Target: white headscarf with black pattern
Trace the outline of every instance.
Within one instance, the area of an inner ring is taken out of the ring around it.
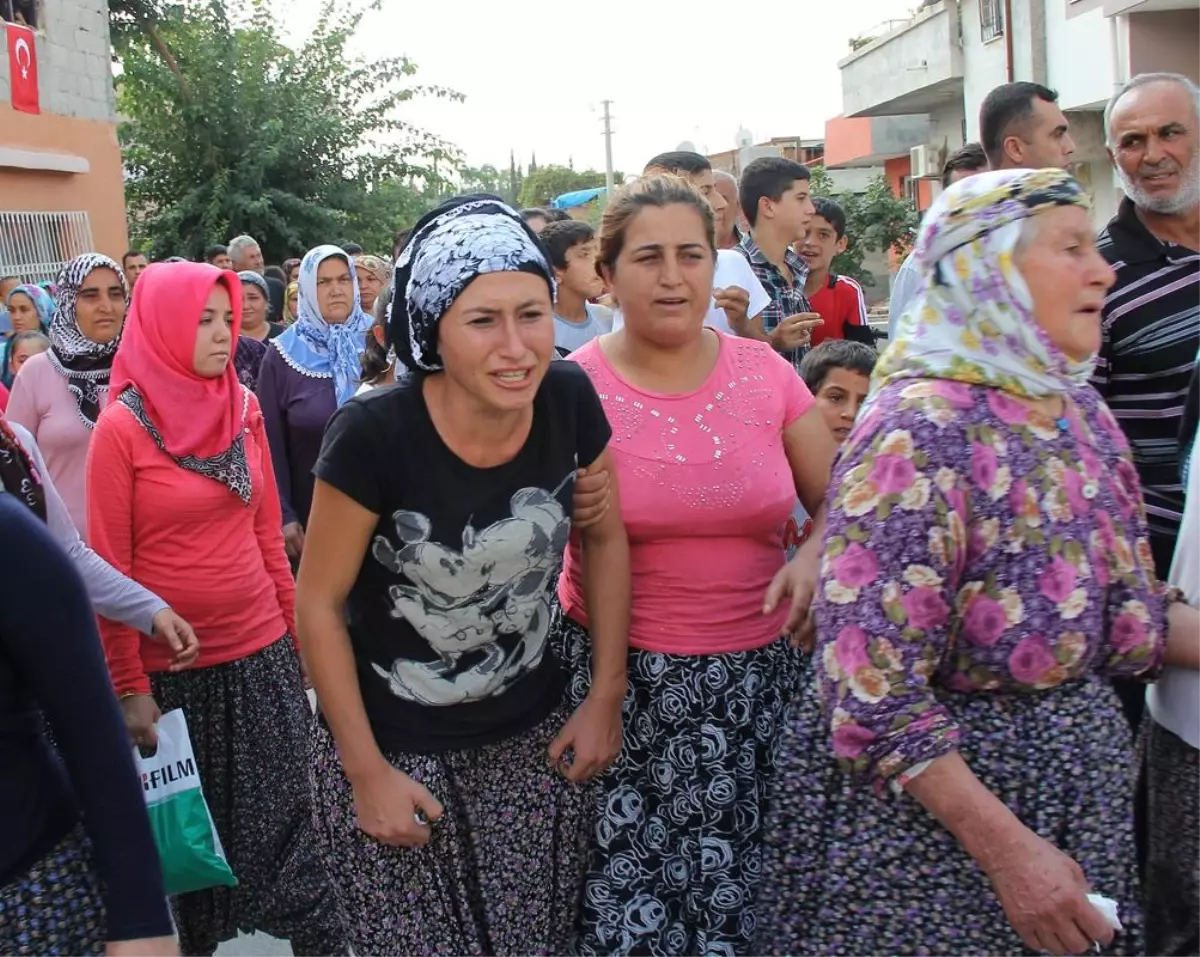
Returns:
[[[73,259],[65,265],[59,276],[55,296],[56,310],[50,325],[51,348],[49,354],[49,362],[67,381],[68,389],[76,399],[80,419],[87,428],[93,428],[100,412],[100,396],[107,391],[112,362],[119,346],[120,334],[107,343],[97,343],[86,336],[79,327],[77,319],[77,296],[82,283],[97,268],[109,268],[116,274],[125,293],[126,307],[129,301],[129,291],[122,268],[109,257],[96,253],[87,253]]]
[[[430,372],[445,368],[437,349],[437,327],[442,317],[471,281],[481,275],[500,272],[528,271],[545,277],[553,300],[555,286],[554,273],[541,245],[516,212],[498,199],[483,198],[466,201],[438,210],[417,227],[397,261],[393,289],[404,292],[403,298],[396,296],[389,308],[389,340],[404,364],[415,370]],[[396,310],[404,309],[407,316],[401,316]],[[403,332],[397,319],[405,322]]]

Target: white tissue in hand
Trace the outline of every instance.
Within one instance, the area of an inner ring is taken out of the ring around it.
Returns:
[[[1100,912],[1112,930],[1117,931],[1123,931],[1123,927],[1120,921],[1117,902],[1102,895],[1093,893],[1087,895],[1087,899],[1092,906]]]

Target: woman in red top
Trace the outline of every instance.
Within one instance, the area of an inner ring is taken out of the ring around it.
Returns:
[[[292,941],[295,954],[345,954],[344,937],[312,835],[307,755],[311,715],[292,638],[294,587],[282,540],[280,507],[260,410],[254,395],[239,384],[231,361],[241,324],[241,289],[237,276],[202,263],[152,264],[140,278],[111,377],[113,401],[98,420],[91,444],[87,486],[93,548],[117,569],[165,595],[194,625],[202,649],[193,669],[168,674],[170,650],[113,621],[102,620],[102,638],[112,678],[134,743],[152,746],[160,710],[184,709],[206,795],[224,849],[240,885],[182,895],[174,901],[183,954],[212,954],[218,943],[255,928]]]

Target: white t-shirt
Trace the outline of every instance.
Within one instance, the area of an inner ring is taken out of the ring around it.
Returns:
[[[713,282],[714,289],[724,289],[734,285],[749,293],[750,303],[746,314],[751,318],[757,316],[771,302],[770,297],[753,271],[747,259],[738,250],[718,249]],[[710,300],[709,310],[705,318],[705,325],[735,336],[724,311],[716,306],[715,300]],[[623,327],[623,316],[619,309],[613,313],[613,332]]]
[[[1176,735],[1194,748],[1200,749],[1200,672],[1169,667],[1165,667],[1158,682],[1147,689],[1147,706],[1154,721]],[[1186,491],[1185,506],[1168,582],[1183,591],[1185,601],[1192,606],[1200,605],[1200,459],[1196,458],[1199,451],[1194,442]]]

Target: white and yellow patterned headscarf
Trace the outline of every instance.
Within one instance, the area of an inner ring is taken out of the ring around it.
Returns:
[[[960,181],[944,192],[926,214],[917,242],[916,259],[924,275],[923,286],[897,324],[896,339],[882,355],[873,375],[869,402],[890,382],[916,378],[948,379],[972,385],[988,385],[1022,397],[1038,398],[1067,393],[1086,384],[1093,371],[1095,356],[1082,361],[1071,360],[1054,345],[1034,317],[1032,297],[1012,258],[1025,220],[1053,208],[1068,205],[1089,206],[1081,186],[1066,171],[1047,169],[991,171]]]

